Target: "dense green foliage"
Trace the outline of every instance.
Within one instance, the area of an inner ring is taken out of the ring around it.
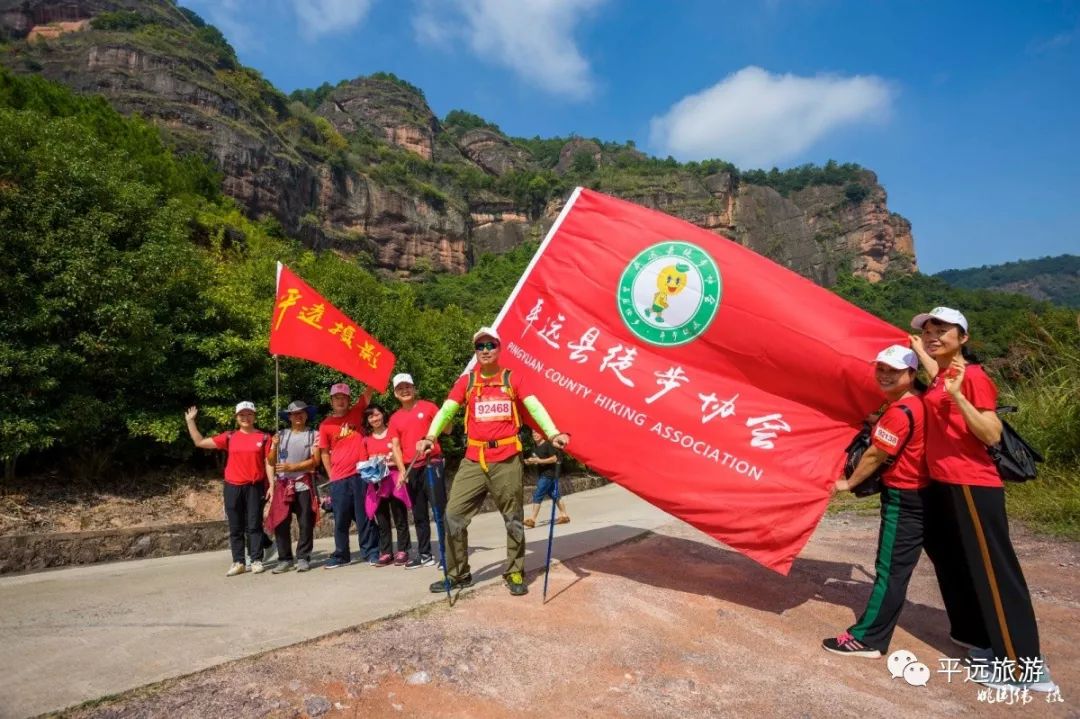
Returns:
[[[101,470],[109,457],[123,462],[190,455],[179,413],[187,403],[203,404],[203,431],[229,427],[234,402],[249,398],[259,403],[261,424],[272,427],[273,364],[266,351],[275,261],[285,261],[352,317],[398,353],[398,367],[411,372],[431,397],[445,392],[470,353],[464,338],[476,324],[493,318],[455,307],[420,308],[414,286],[382,283],[369,272],[332,254],[314,255],[282,235],[275,221],[253,222],[219,194],[217,178],[201,161],[177,159],[161,142],[156,129],[139,119],[124,119],[99,99],[85,99],[44,81],[0,75],[0,223],[5,229],[4,252],[0,257],[0,313],[0,402],[11,410],[0,417],[0,453],[10,474],[18,457],[28,455],[41,464],[68,463],[73,471]],[[282,359],[285,394],[319,402],[336,373],[309,363]]]
[[[770,171],[758,170],[743,171],[739,176],[741,181],[750,184],[770,186],[784,196],[813,185],[845,185],[847,195],[847,188],[853,185],[858,186],[867,172],[857,164],[849,163],[839,164],[830,159],[824,166],[807,164],[782,171],[774,167]],[[861,201],[865,194],[855,199],[848,193],[848,199],[854,202]],[[852,194],[858,191],[851,189]]]
[[[479,116],[463,110],[457,109],[449,111],[443,121],[443,128],[457,136],[474,129],[487,129],[496,132],[501,132],[500,128],[496,125],[485,120]]]
[[[996,265],[965,269],[946,270],[935,275],[954,287],[973,289],[1007,289],[1013,291],[1025,291],[1024,285],[1030,285],[1032,291],[1049,298],[1054,303],[1080,309],[1080,255],[1062,255],[1061,256],[1011,262]]]

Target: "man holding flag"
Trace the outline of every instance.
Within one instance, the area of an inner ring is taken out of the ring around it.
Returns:
[[[492,495],[505,523],[507,534],[507,563],[504,569],[504,580],[512,595],[519,596],[528,593],[523,577],[525,546],[523,496],[523,469],[520,455],[521,405],[525,408],[555,447],[563,450],[569,442],[569,435],[558,431],[544,407],[517,375],[499,365],[501,339],[495,328],[483,327],[473,335],[476,367],[459,378],[431,424],[426,436],[417,443],[417,452],[426,453],[432,449],[439,434],[461,406],[465,404],[466,454],[452,483],[446,509],[446,571],[449,588],[444,580],[433,582],[429,589],[434,593],[470,586],[472,578],[468,560],[467,528],[488,493]]]
[[[371,393],[369,388],[350,409],[351,388],[346,383],[336,383],[330,389],[332,414],[320,423],[315,457],[326,470],[330,479],[329,490],[335,523],[335,551],[323,568],[332,569],[350,564],[349,530],[351,522],[356,521],[361,558],[374,562],[378,560],[378,531],[374,523],[368,520],[364,505],[366,487],[357,470],[357,464],[367,458],[362,432],[363,418]]]

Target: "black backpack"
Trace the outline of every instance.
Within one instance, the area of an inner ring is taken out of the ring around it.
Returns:
[[[1006,481],[1023,482],[1036,478],[1037,474],[1036,463],[1043,461],[1043,457],[1027,442],[1019,434],[1012,426],[1002,419],[1002,435],[999,443],[987,448],[1001,478]],[[996,409],[999,415],[1017,412],[1017,406],[1003,406]]]
[[[851,492],[857,497],[867,497],[880,492],[882,488],[881,478],[885,471],[891,466],[904,450],[914,431],[914,417],[909,408],[902,403],[897,405],[907,415],[909,426],[909,432],[894,456],[888,458],[866,479],[854,488]],[[862,428],[855,436],[845,450],[846,456],[844,467],[844,478],[851,478],[863,455],[872,443],[872,435],[875,425],[865,421]]]

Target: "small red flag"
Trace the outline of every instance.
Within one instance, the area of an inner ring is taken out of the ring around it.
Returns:
[[[785,574],[821,518],[841,468],[844,448],[862,419],[884,401],[873,378],[872,359],[887,345],[907,342],[906,334],[802,277],[732,241],[671,216],[588,190],[576,190],[496,321],[503,341],[502,362],[527,380],[561,429],[572,434],[571,452],[598,472],[768,567]]]
[[[394,355],[385,347],[282,264],[278,263],[277,291],[270,329],[269,351],[273,354],[302,358],[334,368],[381,392],[387,388],[395,360]]]

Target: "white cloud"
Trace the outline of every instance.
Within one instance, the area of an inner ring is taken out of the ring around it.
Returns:
[[[714,86],[679,100],[664,114],[651,120],[651,143],[658,151],[684,160],[714,158],[729,160],[743,168],[768,167],[797,156],[828,134],[842,127],[884,119],[890,113],[893,91],[883,79],[875,76],[842,77],[831,75],[808,77],[772,74],[758,67],[748,66],[725,78]]]
[[[360,24],[367,14],[372,4],[372,0],[291,0],[291,4],[300,22],[301,35],[309,39],[328,34],[350,30]]]
[[[423,0],[412,22],[418,42],[447,47],[456,39],[462,39],[475,54],[483,59],[506,67],[528,82],[552,94],[583,100],[593,92],[595,84],[589,64],[579,49],[573,37],[574,29],[605,0],[445,0],[438,2]]]

